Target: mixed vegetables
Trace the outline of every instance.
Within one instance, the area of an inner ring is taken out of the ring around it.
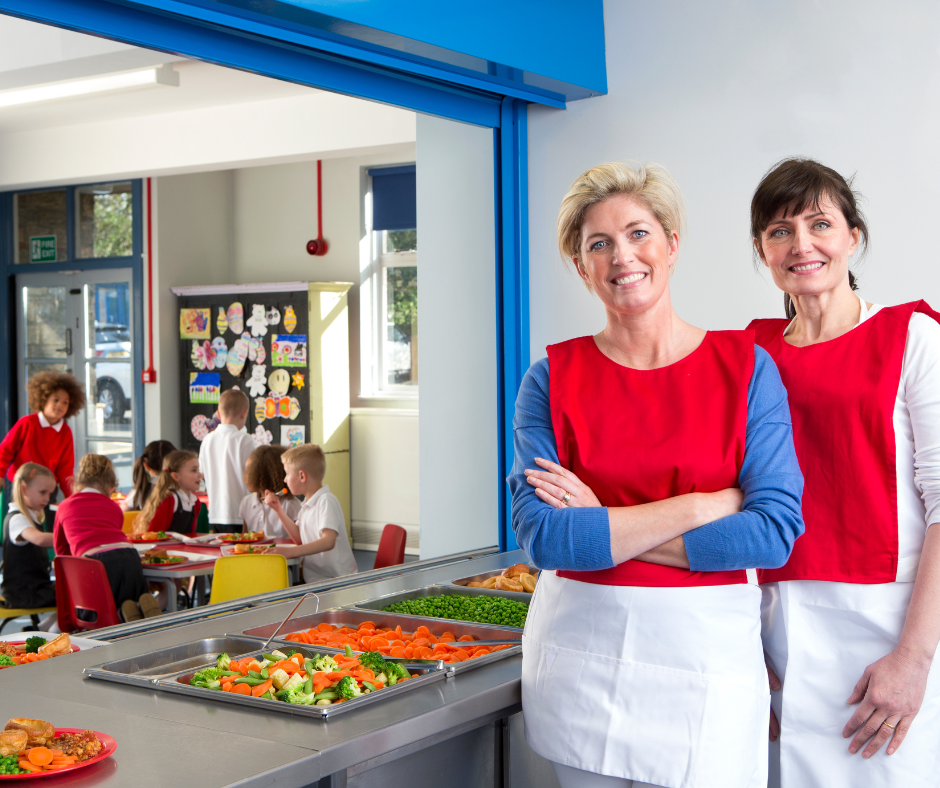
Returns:
[[[472,636],[464,635],[458,640],[452,632],[445,631],[438,635],[433,634],[426,626],[419,626],[414,633],[403,632],[400,625],[393,629],[378,628],[373,621],[365,621],[358,625],[358,630],[345,626],[339,627],[325,622],[311,629],[286,635],[284,639],[299,643],[340,648],[349,647],[358,652],[373,652],[394,658],[417,659],[435,659],[450,663],[460,662],[487,655],[511,646],[474,647]]]
[[[414,677],[400,663],[386,660],[379,654],[363,654],[356,658],[351,648],[347,646],[343,655],[332,656],[317,654],[307,658],[299,652],[286,653],[276,650],[259,658],[253,656],[233,661],[228,654],[219,654],[216,665],[202,669],[192,676],[190,684],[197,687],[246,695],[294,704],[325,706],[343,702],[396,684]]]

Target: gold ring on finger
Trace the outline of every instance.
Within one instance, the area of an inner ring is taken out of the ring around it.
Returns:
[[[566,491],[564,497],[563,495],[562,502],[566,505],[567,505],[570,499],[571,495],[569,491]]]
[[[888,727],[889,729],[893,730],[898,726],[896,725],[892,725],[888,724],[887,720],[882,723],[883,727]]]

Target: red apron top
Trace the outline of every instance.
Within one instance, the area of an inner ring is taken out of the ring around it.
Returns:
[[[773,357],[788,393],[796,452],[805,481],[802,505],[806,533],[796,542],[788,562],[782,568],[759,570],[760,583],[802,579],[869,584],[894,582],[898,574],[898,521],[895,436],[893,418],[909,324],[913,312],[925,313],[940,322],[940,316],[923,301],[883,308],[856,328],[835,339],[804,347],[793,346],[782,339],[789,319],[767,319],[751,321],[758,343]]]
[[[736,486],[745,452],[748,389],[754,366],[754,337],[750,331],[710,331],[693,353],[668,367],[639,371],[619,365],[600,352],[593,337],[582,337],[548,347],[551,415],[560,464],[574,472],[606,507],[628,506],[653,502],[693,492],[713,492]],[[631,559],[613,568],[589,572],[558,571],[560,577],[604,585],[675,587],[746,584],[746,571],[698,572]]]

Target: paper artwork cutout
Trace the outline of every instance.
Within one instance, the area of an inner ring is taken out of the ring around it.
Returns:
[[[272,358],[272,366],[289,367],[307,367],[307,350],[306,335],[282,335],[274,334],[272,338],[271,350]]]
[[[228,350],[226,366],[229,373],[236,377],[240,375],[243,369],[248,356],[249,349],[248,344],[243,338],[239,338],[234,342],[232,347]]]
[[[280,444],[292,447],[301,445],[305,443],[305,425],[281,425],[281,437]]]
[[[259,424],[265,421],[267,417],[265,405],[265,398],[261,397],[255,399],[255,419]]]
[[[300,413],[301,407],[299,400],[294,397],[282,397],[277,402],[277,415],[280,417],[295,420]]]
[[[211,335],[211,310],[208,308],[185,308],[180,310],[180,339],[209,339]]]
[[[213,339],[211,345],[211,346],[215,353],[214,362],[214,366],[217,370],[225,367],[227,361],[228,349],[224,338],[220,336]]]
[[[292,383],[298,390],[303,388],[304,384],[304,373],[297,372],[292,374]]]
[[[288,333],[292,333],[296,327],[298,322],[296,314],[292,305],[288,305],[285,309],[283,321],[284,327]]]
[[[262,425],[257,425],[252,437],[257,448],[258,446],[269,445],[273,442],[273,436],[270,430],[265,429]]]
[[[191,355],[191,360],[196,368],[202,370],[211,370],[214,366],[216,352],[209,341],[207,340],[200,344],[197,340],[193,340]]]
[[[242,304],[239,302],[234,302],[228,307],[227,314],[227,321],[228,327],[234,334],[239,335],[244,331],[244,317]]]
[[[189,403],[210,404],[218,403],[221,391],[221,379],[219,373],[203,372],[197,373],[190,373],[189,394]]]
[[[271,391],[280,396],[286,394],[290,386],[290,374],[285,370],[279,369],[273,371],[268,378],[268,385]]]
[[[246,382],[250,397],[262,397],[266,388],[266,365],[253,365],[250,378]]]
[[[265,362],[266,358],[266,352],[263,339],[256,337],[252,337],[248,332],[242,333],[242,339],[246,341],[248,345],[249,351],[248,360],[260,364]]]
[[[265,314],[267,326],[277,326],[281,321],[281,315],[276,306],[272,306]]]
[[[216,325],[218,332],[220,335],[224,334],[228,326],[228,321],[225,308],[219,305],[216,320]]]
[[[273,394],[272,391],[264,401],[265,403],[265,414],[266,418],[277,418],[278,400],[278,396]]]
[[[191,432],[198,441],[203,441],[209,432],[207,424],[208,418],[202,414],[198,414],[191,419]]]
[[[265,315],[265,309],[263,304],[253,304],[251,316],[245,321],[245,325],[251,329],[252,336],[261,337],[267,335],[267,319]]]

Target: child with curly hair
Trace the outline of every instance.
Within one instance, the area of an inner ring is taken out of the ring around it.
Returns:
[[[72,478],[75,466],[73,435],[66,421],[85,408],[86,399],[83,387],[74,375],[47,370],[38,373],[29,379],[27,386],[29,406],[32,413],[19,419],[0,444],[0,477],[4,476],[12,483],[18,468],[27,462],[34,462],[51,470],[65,498],[72,494]]]
[[[249,457],[244,470],[244,481],[249,492],[241,501],[239,512],[244,531],[263,531],[268,538],[289,538],[288,534],[281,523],[278,514],[263,501],[266,491],[272,491],[280,501],[282,509],[291,520],[296,521],[300,512],[301,504],[286,487],[284,466],[281,457],[288,448],[280,445],[263,445],[255,449]]]

